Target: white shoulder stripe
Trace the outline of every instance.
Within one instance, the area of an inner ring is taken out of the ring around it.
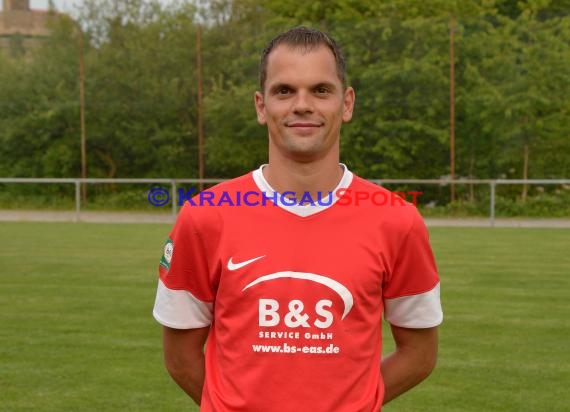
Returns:
[[[436,286],[429,291],[420,294],[389,299],[385,299],[385,319],[393,325],[408,328],[427,328],[436,326],[442,323],[443,319],[443,314],[440,299],[440,285],[438,281]]]
[[[189,329],[205,327],[211,325],[213,314],[213,307],[212,303],[204,302],[193,296],[190,292],[182,290],[173,290],[166,287],[163,282],[159,279],[155,303],[153,313],[154,318],[161,324],[165,326],[177,329]]]

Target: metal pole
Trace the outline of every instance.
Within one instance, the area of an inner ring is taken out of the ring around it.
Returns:
[[[450,33],[449,55],[450,57],[450,165],[451,185],[450,187],[451,193],[450,192],[451,202],[455,202],[455,185],[453,181],[455,178],[455,55],[455,49],[454,44],[456,25],[455,17],[452,13],[450,17],[449,27]]]
[[[198,175],[199,179],[204,179],[204,141],[203,118],[203,106],[202,73],[202,61],[201,38],[201,25],[198,24],[196,34],[196,48],[197,92],[197,117],[198,139],[198,149],[199,171]],[[203,188],[203,183],[200,181],[199,188],[200,192]]]
[[[85,73],[84,50],[84,37],[83,32],[79,24],[76,22],[76,26],[79,32],[79,79],[80,101],[80,119],[81,141],[81,178],[85,179],[87,176],[86,139],[85,110]],[[82,198],[83,202],[86,202],[87,193],[85,183],[82,186]]]
[[[490,184],[490,226],[493,227],[495,226],[495,195],[496,183],[497,182],[493,181]]]
[[[75,220],[76,222],[80,221],[80,211],[81,205],[80,186],[81,186],[79,180],[75,180]]]

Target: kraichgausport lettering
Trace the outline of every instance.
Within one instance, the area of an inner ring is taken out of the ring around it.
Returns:
[[[338,189],[333,192],[318,192],[314,194],[304,192],[297,196],[295,192],[287,191],[282,193],[274,192],[249,191],[223,192],[219,195],[207,190],[197,192],[196,188],[187,189],[177,188],[177,205],[180,207],[187,203],[191,206],[247,206],[251,207],[260,206],[317,206],[324,207],[332,205],[336,198],[336,204],[340,206],[358,206],[366,204],[371,204],[375,206],[405,206],[408,202],[416,206],[418,196],[422,195],[422,191],[397,191],[393,192],[382,190],[372,192],[347,189]],[[149,191],[147,199],[154,206],[165,206],[170,202],[171,196],[165,188],[154,188]]]

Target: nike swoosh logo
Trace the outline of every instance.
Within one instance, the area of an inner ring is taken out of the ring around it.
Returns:
[[[265,257],[265,255],[257,257],[246,261],[236,263],[233,262],[231,256],[230,258],[227,265],[228,270],[232,271],[237,270],[246,266],[260,259]]]

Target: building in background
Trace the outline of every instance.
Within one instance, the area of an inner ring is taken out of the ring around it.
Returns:
[[[48,21],[53,12],[51,11],[30,10],[29,0],[3,0],[3,9],[0,13],[0,51],[7,52],[13,56],[24,55],[26,50],[38,46],[50,33],[48,26]]]

